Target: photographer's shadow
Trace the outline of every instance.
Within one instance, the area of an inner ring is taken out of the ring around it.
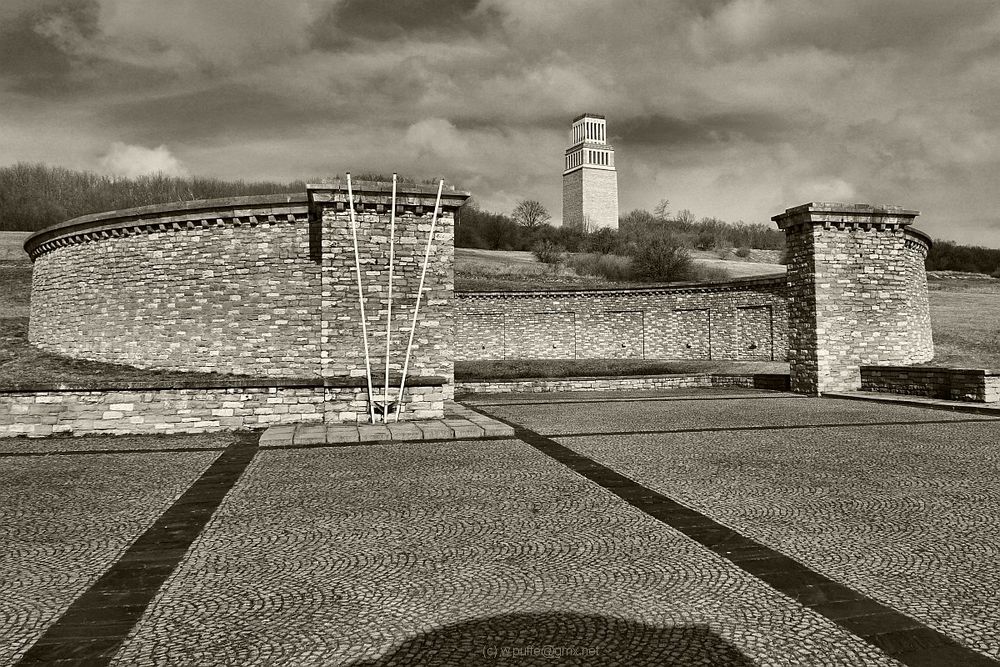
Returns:
[[[548,665],[700,665],[748,667],[756,664],[706,626],[686,625],[655,627],[611,617],[565,613],[522,613],[474,619],[422,633],[409,639],[380,658],[350,663],[356,667],[385,667],[403,665]]]

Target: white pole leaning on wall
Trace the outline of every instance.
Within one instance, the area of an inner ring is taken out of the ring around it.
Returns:
[[[403,396],[406,376],[408,368],[421,300],[434,234],[436,222],[439,210],[443,187],[443,179],[441,179],[439,185],[426,248],[422,271],[417,294],[403,369],[395,413],[395,421],[399,422],[399,417],[403,401]]]
[[[389,415],[389,381],[392,305],[392,294],[394,263],[394,234],[396,210],[397,182],[397,175],[395,172],[392,177],[392,191],[389,242],[390,240],[388,275],[387,304],[386,343],[385,370],[383,390],[383,398],[382,413],[383,423],[388,423]]]
[[[360,264],[360,260],[357,237],[357,228],[351,176],[349,172],[346,174],[349,199],[350,223],[352,234],[360,311],[368,393],[368,407],[370,423],[375,423],[373,386],[367,335],[367,327]]]

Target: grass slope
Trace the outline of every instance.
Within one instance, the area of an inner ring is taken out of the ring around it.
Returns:
[[[455,248],[455,290],[460,291],[510,291],[540,289],[606,289],[636,287],[650,287],[650,283],[631,281],[612,281],[600,276],[577,275],[572,269],[548,265],[538,261],[532,253],[524,251],[497,251],[467,248]],[[757,257],[738,258],[731,254],[723,259],[718,251],[690,251],[694,264],[714,279],[721,280],[779,274],[785,271],[784,265],[775,263],[781,251],[752,251]]]

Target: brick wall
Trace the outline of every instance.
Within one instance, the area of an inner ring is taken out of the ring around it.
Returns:
[[[456,295],[455,360],[543,358],[556,359],[615,358],[676,359],[753,359],[784,360],[787,355],[785,285],[784,276],[706,285],[596,291],[460,293]]]
[[[29,340],[41,348],[72,357],[152,368],[217,372],[269,377],[365,376],[354,254],[345,183],[310,186],[305,194],[238,198],[181,203],[87,216],[36,233],[27,244],[34,266]],[[436,228],[409,368],[410,374],[451,377],[451,295],[453,291],[453,214],[468,195],[446,190]],[[401,372],[434,207],[436,188],[402,185],[397,199],[391,371]],[[384,374],[391,191],[386,184],[355,183],[359,250],[373,368]]]
[[[323,272],[322,373],[324,377],[365,376],[365,366],[354,252],[346,192],[343,188],[311,186],[310,193],[324,227],[323,250]],[[436,223],[428,268],[426,273],[407,375],[448,377],[447,391],[452,392],[453,364],[454,212],[466,197],[452,194],[444,202]],[[365,306],[370,360],[374,376],[380,383],[385,371],[386,325],[389,306],[388,277],[390,250],[390,197],[388,193],[362,191],[355,196],[361,201],[355,216],[365,297]],[[400,208],[395,223],[390,372],[399,376],[403,367],[431,225],[434,197],[426,194],[405,196],[406,206]]]
[[[980,402],[1000,402],[1000,373],[982,369],[967,369],[932,367],[896,366],[860,366],[861,390],[868,391],[915,395],[950,400]]]
[[[926,361],[934,357],[924,262],[931,241],[923,234],[908,227],[918,213],[895,207],[879,207],[861,204],[811,203],[788,210],[772,219],[786,232],[788,254],[789,314],[789,357],[793,390],[809,394],[857,389],[861,386],[860,365],[907,364]]]
[[[627,391],[690,388],[731,387],[756,388],[783,391],[788,390],[788,376],[771,374],[759,375],[673,375],[597,378],[532,379],[499,381],[472,381],[460,382],[455,386],[458,394],[529,393],[542,393],[566,391]]]
[[[276,216],[272,205],[247,207],[239,216],[237,207],[201,211],[196,219],[177,220],[173,211],[161,211],[157,216],[163,223],[126,226],[117,233],[96,232],[51,242],[53,247],[34,256],[29,341],[43,349],[72,357],[151,368],[223,372],[264,376],[319,375],[319,346],[320,270],[309,258],[309,227],[305,199],[281,207]]]
[[[29,339],[41,348],[67,356],[150,368],[231,373],[261,377],[311,377],[329,379],[366,377],[353,239],[346,182],[308,186],[307,193],[186,202],[86,216],[40,231],[25,242],[34,266]],[[440,416],[444,400],[453,396],[452,321],[454,213],[469,195],[451,190],[443,193],[414,336],[408,372],[408,387],[420,385],[421,378],[440,378],[440,395],[419,416]],[[438,189],[407,184],[399,186],[396,210],[390,370],[392,387],[397,390],[410,333]],[[371,366],[376,388],[382,385],[385,371],[391,184],[354,183],[356,222]],[[351,421],[357,418],[355,407],[334,403],[324,407],[324,414]],[[207,389],[199,414],[211,423],[213,393]],[[66,394],[50,404],[68,405],[72,399],[100,394]]]
[[[261,428],[275,424],[338,422],[367,422],[367,389],[363,386],[324,386],[322,381],[304,379],[299,383],[284,382],[277,386],[162,388],[127,388],[103,390],[71,389],[54,389],[27,391],[0,391],[0,437],[22,436],[41,437],[61,433],[79,435],[94,433],[117,434],[190,433]],[[411,387],[406,393],[400,420],[443,417],[445,394],[444,377],[439,382]]]
[[[563,199],[562,226],[582,229],[583,225],[583,169],[577,169],[563,175]]]

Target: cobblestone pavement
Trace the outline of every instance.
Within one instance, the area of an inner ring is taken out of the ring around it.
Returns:
[[[838,623],[800,604],[737,564],[639,509],[627,495],[643,488],[582,476],[527,438],[246,449],[234,483],[216,497],[199,536],[176,551],[179,562],[123,642],[112,664],[462,665],[466,664],[891,665],[898,663]],[[539,432],[631,478],[989,655],[997,656],[998,522],[998,421],[971,415],[761,392],[713,390],[636,394],[475,397],[470,404]],[[100,572],[118,570],[154,521],[175,544],[172,514],[219,463],[233,435],[158,438],[60,438],[0,443],[0,665],[15,661],[77,599],[93,595]]]
[[[604,651],[611,664],[895,664],[870,646],[830,622],[801,608],[765,585],[519,441],[433,443],[420,448],[391,445],[259,452],[239,487],[230,494],[124,646],[114,664],[166,664],[178,656],[197,664],[339,664],[366,660],[368,664],[464,664],[497,652],[567,642],[574,651]],[[568,664],[589,664],[584,657],[563,655]]]
[[[511,399],[481,399],[490,412],[550,434],[632,431],[629,435],[590,437],[556,437],[557,441],[804,564],[909,615],[990,656],[1000,659],[1000,560],[1000,423],[989,418],[916,408],[832,400],[787,399],[776,397],[752,401],[670,400],[622,403],[583,403],[551,405],[497,405]],[[806,427],[810,422],[827,426]]]
[[[172,453],[153,456],[131,453],[48,456],[8,456],[13,452],[24,454],[26,449],[54,451],[60,449],[129,449],[185,446],[187,438],[57,438],[43,442],[0,439],[0,665],[15,661],[67,607],[119,558],[122,552],[190,485],[218,454],[214,452]]]

